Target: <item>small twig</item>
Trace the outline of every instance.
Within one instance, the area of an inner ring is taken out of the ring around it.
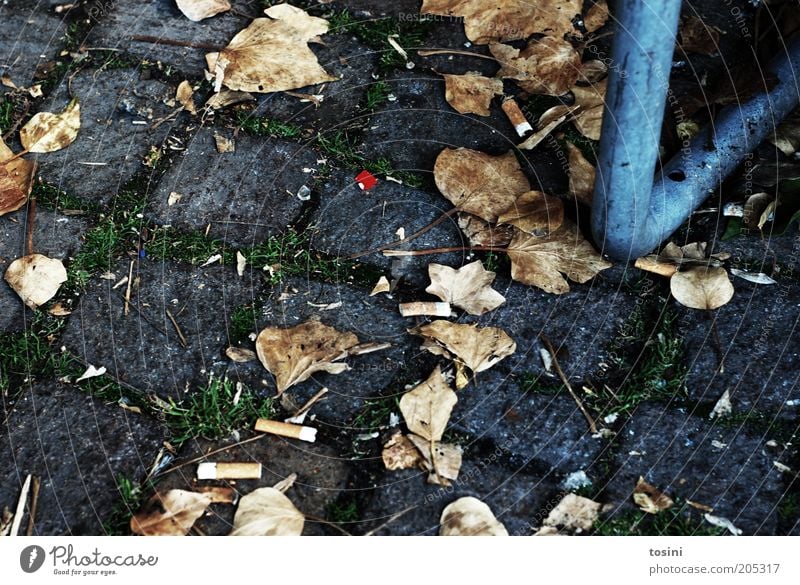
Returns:
[[[133,41],[164,45],[176,46],[211,50],[214,51],[221,51],[225,47],[219,45],[207,43],[197,43],[189,41],[181,41],[172,39],[168,39],[146,35],[132,35],[128,38]]]
[[[492,56],[482,54],[468,51],[452,49],[434,49],[432,50],[417,50],[417,55],[424,57],[445,54],[454,54],[475,57],[496,61],[500,60]]]
[[[40,488],[40,477],[35,476],[32,478],[31,501],[29,511],[29,518],[26,533],[27,536],[32,536],[35,525],[35,521],[38,505],[38,500]]]
[[[301,407],[297,411],[290,419],[295,419],[301,416],[310,410],[311,407],[319,400],[329,391],[327,387],[324,387],[320,390],[313,396]]]
[[[398,512],[393,515],[383,523],[377,527],[371,530],[364,534],[364,536],[373,536],[377,532],[381,530],[411,510],[415,509],[418,506],[411,506],[399,512]]]
[[[384,250],[383,254],[388,257],[407,256],[420,256],[454,252],[477,251],[502,252],[507,252],[507,248],[503,248],[490,246],[456,246],[454,247],[447,247],[417,250]]]
[[[397,240],[377,247],[372,249],[353,254],[347,257],[347,259],[354,259],[377,252],[380,252],[392,247],[406,243],[417,238],[426,233],[456,213],[461,210],[457,207],[455,207],[445,212],[426,226],[404,238],[403,240]]]
[[[10,534],[10,536],[18,536],[18,532],[21,525],[27,501],[32,479],[32,475],[28,474],[23,484],[15,511],[14,518]]]
[[[131,260],[130,265],[127,285],[126,290],[124,297],[124,316],[127,316],[129,314],[131,293],[133,278],[133,274],[134,262],[135,261]]]
[[[540,338],[545,347],[552,357],[553,365],[561,380],[574,400],[589,424],[589,428],[592,434],[597,434],[598,430],[594,420],[572,387],[560,366],[553,346],[547,337],[540,335]]]
[[[236,447],[259,440],[269,435],[260,434],[227,446],[216,449],[197,457],[163,471],[152,477],[159,478],[177,470],[201,461],[217,454]]]
[[[34,238],[35,224],[37,207],[36,196],[29,199],[26,229],[26,254],[30,255],[34,253]]]
[[[187,348],[188,343],[178,324],[176,320],[169,309],[165,309],[167,316],[173,325],[179,337],[182,346]]]

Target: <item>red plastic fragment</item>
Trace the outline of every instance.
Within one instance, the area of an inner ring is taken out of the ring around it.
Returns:
[[[355,177],[355,180],[360,188],[360,189],[368,191],[375,187],[378,182],[377,178],[367,170],[364,170]]]

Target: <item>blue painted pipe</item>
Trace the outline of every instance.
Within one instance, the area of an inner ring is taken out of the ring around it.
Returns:
[[[617,4],[617,23],[599,153],[592,213],[592,228],[595,239],[603,254],[620,261],[628,261],[649,253],[678,228],[705,199],[717,189],[721,181],[774,130],[775,126],[799,103],[800,93],[797,76],[800,71],[800,37],[795,38],[766,70],[778,77],[779,83],[772,91],[759,93],[743,104],[729,106],[720,111],[714,122],[697,136],[654,177],[681,0],[620,0]]]

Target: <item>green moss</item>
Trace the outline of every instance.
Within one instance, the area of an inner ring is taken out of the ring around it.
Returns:
[[[344,499],[340,498],[339,500],[330,503],[326,508],[326,517],[329,522],[336,524],[345,524],[355,522],[359,520],[359,509],[357,501],[350,496]]]
[[[243,111],[237,112],[237,123],[242,130],[247,133],[256,136],[266,136],[282,138],[294,138],[300,136],[302,129],[294,124],[281,122],[265,116],[261,117],[251,116],[249,112]]]
[[[405,66],[405,60],[388,42],[388,37],[393,36],[400,46],[407,50],[421,46],[423,40],[431,28],[431,23],[423,20],[419,20],[412,22],[406,22],[394,17],[388,17],[371,20],[358,21],[344,11],[332,14],[327,18],[333,23],[332,30],[356,36],[359,40],[379,54],[378,71],[385,71]]]
[[[399,395],[395,396],[391,396],[369,399],[365,401],[363,406],[353,420],[352,427],[360,432],[370,432],[385,427],[389,424],[389,417],[392,412],[399,413]]]
[[[622,513],[609,520],[602,521],[595,525],[593,534],[600,536],[718,536],[723,534],[723,529],[711,525],[704,521],[697,512],[687,507],[675,506],[656,515],[650,514],[636,510]]]
[[[14,113],[15,109],[14,102],[6,96],[0,98],[0,134],[7,132],[12,127],[14,120]]]

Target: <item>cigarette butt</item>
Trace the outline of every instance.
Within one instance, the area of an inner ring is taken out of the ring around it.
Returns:
[[[242,462],[203,462],[198,465],[197,472],[197,479],[201,480],[218,479],[261,479],[262,467],[260,463]]]
[[[516,131],[520,137],[524,137],[528,133],[534,131],[531,125],[527,120],[525,116],[514,99],[511,98],[504,101],[501,105],[502,108],[513,125]]]
[[[420,316],[430,316],[449,317],[451,314],[451,308],[449,302],[412,302],[410,303],[400,303],[399,308],[400,312],[403,317]]]
[[[265,419],[258,419],[255,426],[255,430],[280,436],[297,439],[308,442],[315,442],[316,438],[317,429],[309,427]]]

